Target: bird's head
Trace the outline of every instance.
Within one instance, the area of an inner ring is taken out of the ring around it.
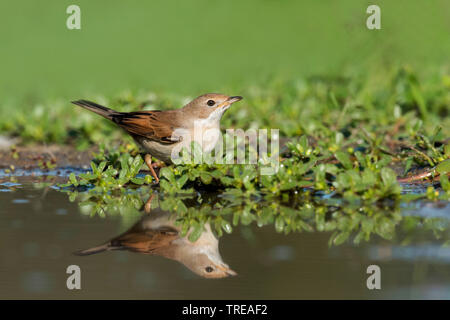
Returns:
[[[207,253],[201,253],[191,257],[188,261],[183,262],[190,270],[199,275],[205,278],[221,278],[238,275],[237,273],[231,269],[227,264],[225,264],[219,256],[218,259],[210,257]]]
[[[235,271],[234,271],[223,261],[219,251],[219,241],[212,232],[210,224],[206,223],[204,226],[204,230],[200,237],[195,242],[191,242],[187,239],[184,239],[182,250],[182,255],[179,260],[188,268],[195,273],[206,278],[221,278],[238,275]]]
[[[183,107],[184,111],[189,113],[198,119],[207,119],[213,121],[219,121],[226,110],[235,102],[239,101],[243,99],[241,96],[229,96],[221,94],[212,93],[208,93],[200,96],[196,98]]]

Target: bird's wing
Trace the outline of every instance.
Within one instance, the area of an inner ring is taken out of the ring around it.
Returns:
[[[139,136],[165,144],[172,144],[181,141],[181,137],[173,136],[174,130],[180,127],[179,118],[175,111],[139,111],[141,112],[120,113],[112,115],[112,121],[113,121],[131,134]]]
[[[152,253],[156,250],[161,248],[169,246],[171,242],[179,237],[177,230],[169,227],[164,227],[154,230],[148,230],[141,232],[129,232],[122,235],[114,239],[110,242],[110,246],[115,247],[119,249],[123,249],[141,253]]]

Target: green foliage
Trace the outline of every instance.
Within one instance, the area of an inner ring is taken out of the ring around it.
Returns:
[[[436,166],[436,172],[442,175],[444,175],[450,172],[450,159],[446,159],[448,160],[443,161]]]
[[[203,229],[204,223],[210,222],[218,234],[231,231],[237,226],[255,223],[259,226],[272,224],[278,232],[295,232],[309,230],[328,231],[332,233],[330,243],[339,244],[351,238],[356,242],[368,240],[373,233],[388,239],[393,237],[398,224],[405,219],[398,214],[398,206],[415,200],[436,201],[448,200],[450,196],[448,177],[450,154],[450,130],[448,77],[440,75],[420,81],[414,72],[403,67],[390,74],[333,78],[328,77],[279,81],[275,78],[260,86],[243,88],[241,93],[245,98],[237,108],[231,108],[221,120],[222,128],[279,128],[281,137],[279,164],[262,158],[256,164],[184,163],[160,169],[160,184],[150,189],[158,189],[164,210],[175,210],[185,234],[192,228],[191,239],[197,238]],[[39,122],[36,115],[21,114],[20,122],[14,117],[0,117],[0,127],[13,135],[21,135],[24,141],[38,141],[67,143],[82,147],[103,142],[90,171],[78,177],[72,175],[66,189],[75,194],[95,194],[95,200],[87,206],[94,212],[104,213],[117,205],[113,197],[127,197],[123,186],[138,190],[151,183],[151,177],[138,174],[143,162],[131,140],[111,124],[81,110],[61,104],[55,108],[48,121]],[[122,111],[128,111],[159,106],[163,109],[182,106],[183,97],[162,94],[153,96],[150,107],[144,94],[131,92],[124,97],[100,98],[100,102]],[[400,175],[410,176],[425,170],[430,172],[428,179],[434,179],[435,185],[429,184],[416,194],[402,194],[402,186],[397,180]],[[268,165],[277,170],[273,175],[261,175],[261,168]],[[194,158],[203,158],[200,149],[194,145],[192,151]],[[184,197],[195,197],[195,205],[187,205]],[[114,141],[126,141],[117,148],[112,147]],[[56,124],[60,129],[42,127]]]
[[[152,183],[152,177],[149,175],[142,176],[138,175],[144,163],[140,155],[133,157],[128,153],[122,153],[113,163],[106,160],[101,162],[97,165],[95,161],[91,161],[91,171],[89,172],[79,174],[78,178],[71,172],[68,183],[59,186],[63,188],[74,187],[82,187],[91,189],[95,192],[105,193],[122,188],[127,185],[147,185]]]
[[[389,198],[399,198],[401,189],[397,181],[397,175],[393,170],[386,167],[392,160],[389,156],[363,155],[357,151],[354,156],[344,151],[337,151],[333,156],[340,161],[336,164],[323,163],[323,160],[333,154],[326,150],[323,155],[320,149],[314,149],[309,146],[306,136],[302,136],[297,142],[291,142],[287,145],[290,151],[289,158],[282,159],[278,171],[273,175],[262,175],[258,165],[235,164],[231,165],[219,164],[185,164],[167,167],[162,169],[160,186],[163,192],[174,194],[185,190],[192,193],[192,187],[200,190],[207,187],[217,190],[224,190],[224,196],[235,197],[254,197],[258,198],[265,197],[284,199],[294,196],[305,188],[313,188],[311,192],[326,192],[345,199],[349,201],[358,200],[374,202]]]

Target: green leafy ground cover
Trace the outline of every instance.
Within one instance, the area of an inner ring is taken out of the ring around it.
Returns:
[[[172,165],[160,170],[161,183],[154,186],[151,176],[140,171],[146,168],[138,149],[122,131],[104,119],[71,105],[66,101],[49,101],[35,106],[30,114],[1,108],[0,131],[20,139],[22,144],[35,143],[47,143],[71,145],[81,150],[93,145],[100,145],[100,151],[93,155],[92,170],[79,176],[72,175],[62,190],[68,192],[72,200],[80,198],[91,214],[106,214],[123,210],[136,213],[143,202],[139,194],[158,192],[163,200],[162,207],[177,214],[185,230],[190,226],[200,230],[206,221],[213,223],[218,234],[229,232],[238,224],[273,224],[278,232],[322,230],[333,232],[330,243],[339,244],[351,237],[356,242],[369,239],[372,233],[391,239],[396,228],[409,228],[419,224],[428,226],[437,234],[447,228],[433,219],[424,221],[416,217],[403,217],[400,213],[400,205],[419,200],[448,202],[450,195],[450,141],[450,76],[444,72],[419,80],[414,72],[404,67],[388,74],[367,76],[355,74],[334,78],[319,77],[291,80],[272,79],[264,85],[243,87],[240,93],[245,99],[227,112],[222,120],[222,128],[263,129],[275,128],[280,130],[281,140],[280,168],[276,174],[265,176],[260,174],[259,165],[192,164]],[[130,91],[115,97],[85,97],[122,111],[178,108],[193,97]],[[427,181],[426,187],[415,193],[403,192],[405,184],[401,181],[412,183]]]
[[[450,76],[442,74],[420,82],[412,72],[406,69],[399,69],[381,83],[370,77],[331,79],[316,78],[286,82],[274,80],[262,88],[246,88],[243,93],[245,100],[228,111],[222,120],[222,128],[263,129],[276,128],[280,130],[281,140],[280,170],[273,176],[262,176],[258,174],[258,165],[241,165],[199,164],[172,166],[161,170],[161,190],[174,193],[186,188],[209,185],[214,188],[224,190],[233,187],[235,193],[247,196],[261,194],[279,197],[288,192],[295,192],[304,187],[311,187],[316,191],[333,192],[347,198],[355,197],[364,200],[374,201],[399,195],[402,191],[396,180],[398,176],[410,177],[418,170],[429,172],[428,181],[442,179],[442,185],[447,186],[445,176],[449,169],[450,145],[450,120],[449,114],[450,92]],[[79,147],[95,144],[104,146],[95,157],[97,165],[93,165],[94,172],[81,178],[114,188],[130,182],[140,184],[152,182],[149,177],[134,178],[143,164],[142,158],[132,158],[138,154],[138,150],[129,137],[112,124],[83,110],[68,105],[56,107],[54,114],[47,114],[48,121],[9,120],[10,125],[3,123],[3,128],[12,134],[20,134],[25,141],[40,141],[60,143],[73,143]],[[130,94],[126,99],[103,101],[117,109],[127,111],[133,110],[177,107],[188,101],[188,97],[169,100],[155,95],[150,101]],[[46,132],[44,136],[26,134],[29,130]],[[35,115],[18,114],[18,118],[31,117]],[[61,112],[74,113],[69,117],[63,117]],[[55,119],[71,119],[65,124]],[[34,129],[24,129],[28,124]]]
[[[207,222],[213,224],[217,233],[230,232],[239,224],[273,225],[278,232],[330,231],[330,244],[339,244],[350,239],[356,243],[369,240],[373,234],[391,240],[401,231],[420,227],[431,232],[438,238],[442,238],[449,226],[445,219],[404,216],[401,207],[418,206],[429,201],[446,203],[450,198],[450,186],[448,175],[450,168],[449,118],[450,84],[448,76],[442,75],[420,82],[410,70],[399,69],[385,82],[379,83],[372,78],[310,79],[291,82],[271,82],[264,88],[247,88],[244,103],[226,113],[222,128],[279,128],[284,140],[280,157],[281,166],[275,175],[260,175],[259,165],[196,164],[171,165],[160,170],[161,183],[154,186],[151,176],[139,171],[146,168],[137,148],[131,143],[125,142],[116,148],[102,148],[94,157],[91,172],[78,176],[72,175],[69,182],[63,188],[73,200],[79,199],[84,211],[92,215],[120,214],[127,216],[139,215],[146,198],[155,192],[159,194],[158,207],[175,213],[185,233],[191,227],[195,229],[191,240],[195,240]],[[80,128],[72,128],[86,144],[109,141],[113,142],[123,137],[123,133],[88,113]],[[130,101],[116,104],[120,110],[148,109],[159,103],[166,107],[175,106],[179,100],[144,102],[130,95]],[[405,192],[406,182],[422,185],[414,192]],[[79,110],[73,109],[74,114],[82,114]]]

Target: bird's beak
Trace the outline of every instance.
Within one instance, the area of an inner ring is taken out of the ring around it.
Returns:
[[[225,101],[228,101],[230,104],[241,100],[244,98],[241,96],[232,96],[230,97]]]
[[[228,267],[229,266],[223,265],[217,265],[217,268],[222,271],[229,276],[236,276],[237,274],[237,273]]]
[[[230,106],[235,102],[237,102],[243,99],[243,97],[241,96],[232,96],[217,106],[217,108],[226,108],[226,109]]]

